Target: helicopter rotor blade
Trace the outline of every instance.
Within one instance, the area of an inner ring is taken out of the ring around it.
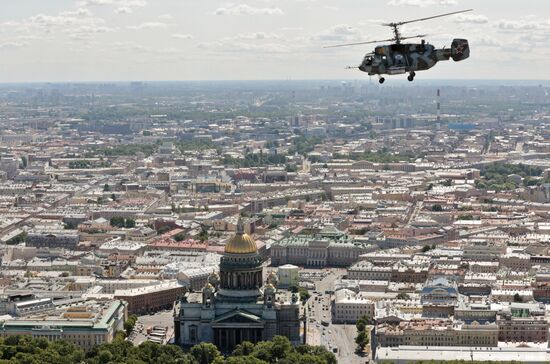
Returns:
[[[407,39],[422,38],[426,37],[429,35],[427,34],[420,34],[418,35],[412,36],[400,37],[401,40]]]
[[[333,45],[327,46],[322,47],[324,48],[333,48],[350,46],[361,45],[377,43],[393,41],[393,39],[385,39],[387,40],[382,40],[363,42],[352,43],[342,44]]]
[[[393,27],[398,26],[399,26],[410,23],[428,20],[436,18],[448,16],[473,11],[473,9],[466,9],[468,10],[464,10],[443,14],[437,15],[429,17],[422,18],[405,21],[399,22],[398,22],[385,23],[381,25]]]

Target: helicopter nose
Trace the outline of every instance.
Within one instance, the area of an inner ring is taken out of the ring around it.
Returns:
[[[357,68],[360,68],[358,69],[362,71],[365,72],[365,68],[364,65],[361,65]]]

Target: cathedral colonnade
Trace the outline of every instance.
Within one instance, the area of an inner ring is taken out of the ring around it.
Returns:
[[[227,289],[254,289],[262,286],[262,271],[244,272],[234,272],[227,271],[223,272],[220,272],[221,287]]]
[[[214,344],[223,351],[231,350],[237,345],[245,341],[256,343],[263,340],[263,328],[255,327],[238,328],[232,327],[225,328],[213,328],[214,332]]]

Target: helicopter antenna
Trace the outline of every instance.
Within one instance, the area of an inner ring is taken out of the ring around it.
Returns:
[[[443,17],[463,13],[473,11],[473,9],[468,9],[466,10],[458,11],[454,12],[437,15],[428,17],[399,22],[384,23],[382,25],[391,27],[393,31],[394,35],[394,39],[397,44],[400,44],[402,39],[407,39],[402,37],[400,32],[399,27],[403,25],[415,22],[423,21],[441,17]]]

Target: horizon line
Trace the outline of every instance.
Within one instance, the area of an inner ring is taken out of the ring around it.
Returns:
[[[210,80],[206,79],[172,80],[142,80],[138,79],[128,80],[84,80],[62,81],[0,81],[0,85],[14,85],[37,84],[90,84],[113,83],[179,83],[222,82],[340,82],[344,81],[363,82],[371,82],[372,78],[320,78],[318,79],[214,79]],[[466,82],[470,81],[477,82],[539,82],[543,83],[550,82],[550,79],[517,79],[495,78],[426,78],[416,80],[413,84],[404,79],[389,79],[393,82],[404,82],[413,85],[419,82]]]

